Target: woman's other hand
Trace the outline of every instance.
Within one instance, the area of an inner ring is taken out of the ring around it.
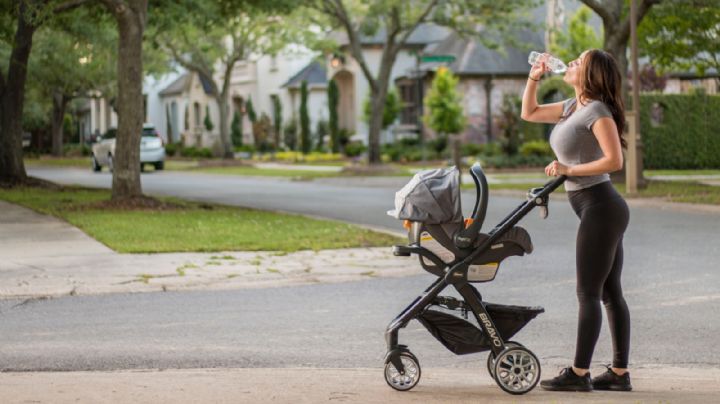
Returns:
[[[569,175],[569,167],[561,163],[555,160],[549,164],[545,167],[545,171],[546,175],[550,176]]]

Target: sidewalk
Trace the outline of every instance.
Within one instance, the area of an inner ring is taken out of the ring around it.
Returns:
[[[706,403],[717,402],[718,384],[720,380],[720,370],[664,367],[636,368],[632,373],[634,391],[628,393],[595,391],[590,393],[547,392],[538,387],[526,395],[514,396],[504,392],[481,369],[423,369],[420,383],[410,392],[395,392],[384,382],[382,369],[322,369],[300,368],[264,369],[209,369],[100,372],[62,372],[0,373],[0,397],[4,403],[283,403],[309,403],[332,402],[355,403],[565,403]],[[557,373],[557,369],[545,369],[542,379],[548,378]]]
[[[177,290],[201,290],[284,286],[316,283],[354,281],[374,277],[392,277],[416,274],[420,270],[416,260],[411,265],[406,258],[392,256],[390,248],[364,248],[315,251],[303,251],[287,254],[267,252],[166,253],[160,254],[118,254],[64,221],[15,205],[0,201],[0,299],[49,297],[85,294],[142,292]]]

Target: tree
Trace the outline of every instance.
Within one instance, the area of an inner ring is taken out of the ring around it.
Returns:
[[[331,139],[331,149],[333,153],[340,153],[339,136],[338,114],[339,92],[337,85],[334,79],[330,79],[328,86],[328,97],[329,119],[329,128]]]
[[[140,144],[144,114],[144,103],[142,91],[143,75],[143,37],[146,25],[148,0],[99,0],[116,20],[118,32],[117,72],[118,94],[117,100],[118,122],[118,129],[116,141],[116,150],[113,162],[112,200],[117,201],[142,197],[142,192],[140,178]]]
[[[260,146],[260,142],[258,136],[255,131],[255,124],[257,121],[257,116],[251,98],[248,98],[248,101],[246,103],[246,111],[249,120],[251,124],[251,133],[253,137],[253,142],[255,147],[257,148]]]
[[[278,2],[268,2],[260,7],[261,1],[249,6],[247,2],[187,0],[196,7],[190,13],[184,5],[172,7],[165,17],[165,24],[155,34],[157,44],[175,61],[187,69],[202,75],[210,85],[212,95],[216,100],[219,110],[219,121],[220,136],[226,158],[234,158],[228,123],[230,86],[234,66],[240,61],[248,60],[255,55],[273,55],[281,50],[303,25],[290,21],[291,17],[274,14],[266,10]]]
[[[116,74],[115,47],[117,40],[117,32],[106,15],[93,15],[92,11],[85,8],[81,8],[59,16],[39,30],[35,37],[35,50],[31,55],[29,63],[30,86],[37,86],[47,99],[52,100],[51,124],[52,154],[59,157],[63,152],[63,123],[67,105],[75,97],[87,96],[90,91],[99,92],[108,98],[112,97]]]
[[[592,9],[603,21],[603,30],[604,34],[603,43],[603,49],[612,54],[618,63],[623,81],[623,93],[627,95],[627,88],[628,84],[624,73],[628,71],[627,47],[630,36],[630,19],[628,1],[624,0],[580,0],[586,5]],[[636,25],[640,23],[651,8],[663,0],[638,0],[637,18]]]
[[[594,49],[602,47],[602,42],[589,22],[593,11],[586,6],[581,6],[569,20],[567,32],[559,31],[554,34],[550,46],[551,53],[562,60],[567,61],[575,59],[584,51],[588,49]]]
[[[242,119],[240,114],[235,110],[231,124],[231,132],[232,142],[234,146],[242,146],[243,142]]]
[[[329,131],[328,121],[321,119],[317,121],[316,128],[316,135],[317,141],[315,149],[316,151],[321,152],[324,150],[325,137]]]
[[[412,33],[422,23],[432,23],[450,27],[463,34],[472,35],[489,44],[495,31],[500,31],[506,40],[518,23],[524,26],[528,24],[518,19],[519,13],[534,2],[530,0],[418,0],[410,2],[403,0],[313,0],[304,3],[316,14],[309,13],[319,24],[328,23],[332,28],[340,30],[347,36],[349,52],[360,67],[370,87],[371,115],[368,137],[370,147],[368,157],[370,164],[380,163],[380,134],[384,107],[392,70],[398,55]],[[363,38],[380,33],[384,40],[378,71],[372,71],[363,52],[362,44]]]
[[[453,160],[455,165],[460,169],[460,141],[457,137],[464,129],[466,120],[463,114],[462,101],[461,95],[457,91],[458,78],[446,67],[441,67],[437,71],[432,83],[431,87],[424,100],[425,108],[427,112],[423,119],[426,125],[438,133],[440,137],[444,137],[448,135],[452,135],[453,143]]]
[[[273,124],[274,140],[274,144],[276,149],[280,147],[282,139],[281,140],[282,128],[282,105],[280,101],[279,95],[272,95],[273,111]]]
[[[207,131],[211,133],[214,128],[214,125],[212,121],[209,109],[209,105],[206,105],[206,111],[204,121],[204,125]]]
[[[22,122],[24,103],[25,86],[27,78],[29,56],[32,48],[33,36],[38,28],[46,21],[53,16],[73,9],[89,1],[87,0],[68,0],[63,2],[47,0],[20,0],[0,2],[0,20],[2,24],[0,31],[1,39],[10,46],[7,70],[0,68],[0,185],[5,186],[19,185],[27,182],[27,176],[23,161],[22,142]],[[17,26],[13,33],[11,26]]]
[[[649,57],[653,65],[663,71],[686,71],[695,69],[700,76],[704,75],[706,70],[711,69],[720,70],[720,3],[716,0],[665,0],[664,2],[652,8],[638,29],[639,48],[643,55]]]
[[[397,119],[402,108],[402,102],[396,89],[393,87],[387,94],[385,105],[382,112],[382,119],[381,128],[385,129]],[[372,101],[367,97],[364,104],[364,118],[366,122],[370,122],[372,118]]]
[[[305,154],[309,153],[312,147],[310,139],[310,121],[307,107],[308,99],[307,81],[303,80],[301,83],[300,92],[300,104],[299,108],[300,128],[301,151]]]

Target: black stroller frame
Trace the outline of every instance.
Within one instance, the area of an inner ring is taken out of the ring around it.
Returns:
[[[434,267],[422,267],[439,278],[389,323],[385,332],[387,351],[385,358],[386,380],[390,386],[399,391],[406,391],[415,386],[420,376],[419,362],[406,346],[399,343],[398,332],[414,318],[423,322],[422,315],[431,305],[440,305],[450,309],[461,309],[465,315],[470,311],[480,327],[483,342],[481,348],[459,354],[490,350],[488,369],[498,385],[505,391],[512,394],[523,394],[533,389],[539,380],[539,363],[535,355],[518,343],[506,341],[486,307],[492,305],[482,301],[481,295],[468,279],[468,269],[475,259],[487,251],[535,207],[541,207],[541,218],[547,218],[549,195],[567,179],[563,174],[540,187],[530,189],[524,202],[518,206],[487,234],[487,238],[476,247],[471,245],[480,233],[487,209],[488,193],[487,181],[480,165],[476,164],[469,170],[476,186],[476,199],[472,215],[473,222],[468,227],[456,234],[453,241],[459,248],[473,248],[472,252],[447,264],[436,255],[418,243],[392,247],[395,256],[409,256],[415,254],[432,262]],[[533,359],[537,370],[533,380],[520,383],[511,370],[525,366]],[[463,301],[450,297],[439,296],[441,292],[451,284],[460,295]],[[495,364],[500,365],[501,359],[505,362],[503,373],[507,380],[499,380],[501,371],[495,369]],[[526,322],[545,310],[537,308],[527,308],[534,312]],[[522,328],[523,324],[510,334]],[[392,379],[389,372],[396,376]]]

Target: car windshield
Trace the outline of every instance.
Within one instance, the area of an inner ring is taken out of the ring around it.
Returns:
[[[142,132],[142,136],[145,137],[158,137],[154,128],[144,128]]]

